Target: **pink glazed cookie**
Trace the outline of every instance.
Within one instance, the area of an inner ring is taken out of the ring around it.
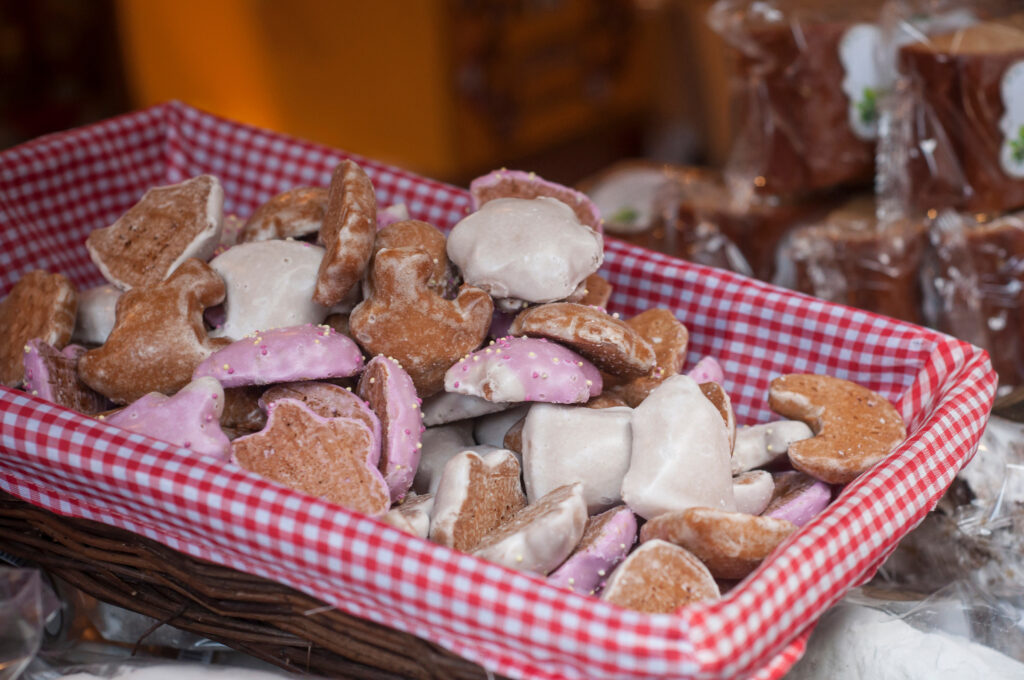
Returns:
[[[472,353],[460,360],[445,373],[445,391],[476,396],[492,401],[503,402],[538,401],[552,403],[583,403],[602,392],[602,379],[600,373],[590,362],[574,352],[557,344],[543,339],[506,337],[498,340],[492,345]]]
[[[104,418],[105,422],[130,431],[136,432],[189,449],[196,453],[226,460],[230,451],[230,441],[221,429],[219,420],[224,406],[224,392],[222,386],[213,378],[207,377],[194,380],[171,397],[155,392],[145,395],[128,406]]]
[[[34,338],[26,344],[24,356],[25,388],[32,395],[87,415],[95,414],[109,408],[109,404],[105,398],[82,382],[77,373],[77,366],[80,356],[87,350],[79,345],[68,345],[61,352],[40,339]]]
[[[363,369],[363,359],[358,347],[352,340],[327,326],[306,325],[273,329],[238,340],[212,354],[196,367],[193,377],[211,376],[217,378],[224,387],[232,387],[353,376]]]
[[[634,515],[626,506],[618,506],[588,519],[580,543],[568,559],[549,576],[549,582],[556,586],[587,595],[593,595],[601,586],[614,567],[625,558],[637,539],[637,523]]]
[[[419,399],[412,379],[395,360],[379,355],[368,363],[360,378],[356,392],[378,416],[383,429],[383,442],[379,466],[388,485],[392,501],[398,502],[402,501],[412,485],[419,462],[422,447],[421,434],[424,430]]]

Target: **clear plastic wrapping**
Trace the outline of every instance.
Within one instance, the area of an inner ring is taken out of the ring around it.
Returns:
[[[59,604],[50,589],[43,583],[40,572],[35,570],[0,567],[0,680],[15,680],[38,652],[44,638],[47,620],[58,610]]]
[[[886,38],[885,53],[895,69],[895,83],[883,107],[884,113],[878,161],[878,187],[887,212],[909,213],[948,209],[996,214],[1024,207],[1024,8],[1018,0],[893,0],[886,6],[883,21]]]
[[[708,13],[711,25],[737,53],[733,93],[735,134],[726,174],[739,191],[778,194],[800,194],[843,185],[867,185],[872,182],[882,77],[877,57],[883,35],[876,24],[881,0],[850,2],[831,0],[719,0]]]
[[[835,302],[846,304],[889,316],[917,323],[922,321],[921,309],[922,293],[918,275],[927,231],[922,220],[905,219],[884,223],[876,219],[874,198],[867,196],[854,199],[829,213],[822,219],[797,228],[788,234],[779,249],[775,283]]]
[[[926,315],[930,324],[943,331],[983,347],[989,351],[994,367],[1000,375],[1000,392],[1005,393],[1015,386],[1024,384],[1024,211],[989,220],[986,216],[944,211],[937,216],[929,230],[930,250],[923,277],[926,297]]]

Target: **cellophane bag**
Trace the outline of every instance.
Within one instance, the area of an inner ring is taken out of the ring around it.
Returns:
[[[890,0],[881,15],[885,34],[884,57],[894,68],[891,92],[884,100],[878,159],[878,188],[885,212],[892,214],[950,209],[996,214],[1024,207],[1024,6],[1017,0]]]
[[[738,191],[747,193],[800,194],[841,186],[869,186],[873,177],[882,71],[878,63],[882,34],[877,22],[882,1],[845,2],[833,0],[719,0],[709,11],[709,23],[734,50],[736,57],[733,86],[734,140],[725,172]]]
[[[906,218],[884,223],[877,218],[874,197],[867,195],[852,199],[820,219],[795,228],[785,238],[779,248],[774,283],[831,301],[853,306],[915,323],[922,323],[922,292],[919,280],[919,270],[926,237],[925,221]]]

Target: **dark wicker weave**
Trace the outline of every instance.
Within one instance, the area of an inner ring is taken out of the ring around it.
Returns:
[[[309,596],[278,583],[184,555],[131,532],[90,521],[62,517],[0,492],[0,545],[4,551],[36,565],[94,597],[222,643],[289,670],[325,676],[374,680],[487,678],[488,674],[480,667],[424,640],[345,614]]]

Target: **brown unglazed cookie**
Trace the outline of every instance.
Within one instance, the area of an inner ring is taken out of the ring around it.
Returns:
[[[259,207],[244,225],[238,239],[239,243],[275,239],[298,238],[316,233],[321,229],[328,201],[328,190],[321,187],[298,187],[277,195]]]
[[[320,265],[313,297],[315,302],[328,307],[340,303],[362,277],[371,255],[376,232],[376,199],[372,182],[358,165],[346,159],[335,168],[328,192],[328,201],[320,233],[320,239],[326,250]]]
[[[23,359],[28,341],[37,338],[58,349],[63,348],[70,340],[75,321],[77,306],[76,291],[68,279],[60,274],[50,274],[42,270],[35,270],[22,277],[0,303],[0,384],[10,387],[17,387],[24,379],[24,366]]]
[[[639,546],[613,572],[601,595],[601,599],[625,608],[650,613],[671,613],[683,605],[698,602],[719,599],[720,592],[717,584],[705,565],[691,553],[683,548],[661,540],[651,540]]]
[[[520,480],[520,464],[511,452],[499,449],[482,457],[473,451],[464,451],[455,455],[445,465],[438,488],[435,493],[430,532],[430,540],[461,551],[472,551],[485,536],[512,518],[527,503]]]
[[[486,336],[492,318],[493,304],[489,294],[477,288],[463,285],[454,300],[447,300],[429,288],[428,283],[434,266],[428,254],[416,248],[389,248],[377,252],[371,274],[371,295],[353,310],[349,322],[352,337],[371,355],[381,354],[396,359],[412,378],[420,397],[425,398],[443,389],[445,371],[461,358],[481,345]]]
[[[598,274],[594,273],[587,277],[583,285],[583,293],[581,298],[574,301],[584,305],[602,308],[606,308],[609,300],[613,291],[611,284],[605,279]]]
[[[165,279],[188,258],[207,260],[218,246],[223,223],[223,190],[218,180],[211,175],[202,175],[178,184],[149,189],[140,201],[110,226],[91,232],[85,242],[90,256],[108,281],[122,289],[152,286]]]
[[[209,338],[203,322],[203,310],[224,301],[225,287],[220,277],[205,263],[196,259],[188,259],[167,280],[152,286],[129,290],[118,300],[115,325],[106,342],[100,347],[86,352],[80,359],[79,372],[84,382],[116,403],[129,403],[151,391],[171,395],[189,382],[196,367],[214,351],[231,343],[228,338]]]
[[[606,386],[606,392],[621,397],[630,407],[636,407],[646,398],[648,394],[666,378],[679,374],[684,366],[689,336],[686,328],[669,309],[654,307],[624,322],[647,341],[655,352],[655,366],[648,374],[628,380],[624,380],[611,376]]]
[[[285,383],[272,386],[263,393],[259,401],[261,407],[265,410],[269,410],[273,403],[284,398],[293,399],[301,402],[316,414],[324,418],[335,418],[340,417],[352,419],[362,422],[375,436],[379,440],[381,433],[381,425],[380,421],[369,405],[351,390],[331,383],[312,381]]]
[[[704,395],[715,407],[721,415],[729,433],[729,449],[731,453],[735,445],[736,433],[737,430],[734,412],[729,395],[720,384],[714,382],[700,383],[699,388]]]
[[[259,405],[259,401],[263,388],[258,386],[224,388],[225,396],[223,410],[221,414],[220,421],[222,428],[227,427],[233,430],[253,432],[261,430],[266,424],[266,415]]]
[[[375,517],[383,516],[390,508],[390,496],[384,480],[372,459],[375,451],[372,432],[362,423],[350,418],[321,418],[297,400],[283,399],[276,402],[270,410],[267,427],[261,432],[238,438],[232,442],[232,460],[244,468],[283,485]]]
[[[503,438],[503,445],[505,449],[521,454],[523,450],[523,432],[527,416],[523,416],[510,427]]]
[[[373,255],[386,248],[411,248],[421,250],[429,255],[432,265],[430,276],[427,281],[427,286],[439,295],[445,296],[452,277],[450,264],[446,251],[446,239],[442,232],[428,223],[417,220],[403,220],[391,224],[378,231],[373,247]]]
[[[829,484],[843,484],[851,481],[883,459],[906,438],[906,428],[899,413],[886,398],[856,383],[824,375],[790,374],[772,380],[769,392],[769,407],[784,417],[802,421],[811,428],[816,436],[789,444],[788,457],[795,468]]]
[[[627,324],[599,309],[576,303],[556,302],[529,308],[518,314],[509,329],[510,334],[545,338],[556,341],[574,350],[594,363],[598,368],[611,374],[625,378],[639,377],[647,374],[654,366],[655,354],[650,344]]]
[[[681,546],[696,555],[707,567],[714,576],[721,579],[742,579],[750,573],[790,535],[798,528],[787,520],[702,507],[695,507],[663,514],[647,522],[642,529],[640,536],[642,543],[657,538]]]

